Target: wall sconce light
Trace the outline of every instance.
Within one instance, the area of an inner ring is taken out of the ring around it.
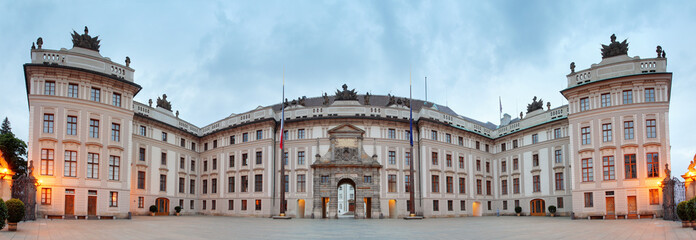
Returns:
[[[35,183],[35,184],[37,187],[41,186],[43,181],[40,179],[38,179]]]
[[[0,171],[0,180],[3,180],[5,177],[6,176],[8,175],[8,169],[6,168],[1,168]]]

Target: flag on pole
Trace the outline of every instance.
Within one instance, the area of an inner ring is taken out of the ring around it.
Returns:
[[[282,93],[281,106],[282,110],[281,117],[280,136],[280,148],[283,149],[284,131],[284,98],[284,69],[283,71],[283,78]]]
[[[501,114],[502,112],[502,103],[500,95],[499,97],[500,111]]]
[[[409,134],[410,142],[410,146],[413,147],[413,126],[412,107],[413,103],[412,98],[412,87],[411,74],[410,72],[409,79],[410,83],[409,90],[410,97],[409,104],[410,114],[409,121],[410,127]]]

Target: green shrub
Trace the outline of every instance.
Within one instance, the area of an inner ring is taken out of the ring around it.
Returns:
[[[548,208],[549,212],[553,214],[555,214],[557,209],[556,208],[554,205],[550,205]]]
[[[158,208],[156,207],[158,206],[152,205],[149,207],[149,211],[153,213],[157,212]]]
[[[520,206],[516,206],[518,207],[515,207],[515,212],[518,214],[522,212],[522,208]]]
[[[175,209],[176,213],[180,213],[182,209],[181,206],[177,206],[173,209]]]
[[[13,223],[17,223],[23,219],[25,215],[25,207],[23,202],[18,199],[14,198],[5,202],[8,212],[8,222]]]
[[[691,221],[696,220],[696,202],[693,198],[692,200],[687,201],[686,210],[686,219],[687,221]]]
[[[0,229],[3,229],[6,223],[4,222],[6,221],[8,216],[7,207],[5,203],[1,197],[0,199]]]
[[[677,214],[680,220],[681,219],[683,221],[689,221],[689,218],[687,210],[689,203],[688,201],[681,201],[677,206]]]

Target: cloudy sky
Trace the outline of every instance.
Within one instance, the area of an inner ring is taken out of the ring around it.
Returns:
[[[567,103],[559,91],[567,86],[565,75],[569,73],[569,63],[574,61],[580,70],[601,61],[600,44],[607,44],[613,32],[621,40],[629,38],[629,56],[654,57],[656,45],[661,45],[667,52],[669,71],[674,73],[670,111],[671,155],[675,174],[682,174],[696,152],[696,139],[690,121],[696,118],[693,105],[696,88],[696,50],[694,46],[696,19],[696,1],[537,1],[333,1],[194,1],[113,1],[97,4],[92,1],[20,1],[0,0],[0,117],[9,117],[15,133],[25,141],[28,137],[28,110],[22,64],[30,61],[30,45],[39,37],[43,37],[45,49],[72,48],[70,32],[89,26],[91,36],[100,35],[102,55],[120,63],[129,55],[135,70],[135,81],[144,88],[135,98],[141,103],[166,93],[181,117],[201,127],[233,114],[280,102],[282,72],[285,67],[286,96],[290,98],[319,96],[324,92],[333,92],[344,83],[362,93],[408,95],[409,70],[413,75],[414,98],[425,99],[424,78],[428,77],[428,100],[447,105],[460,114],[485,122],[498,123],[498,98],[502,98],[503,111],[516,117],[536,95],[556,107]]]

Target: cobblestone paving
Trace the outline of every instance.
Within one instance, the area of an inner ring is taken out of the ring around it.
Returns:
[[[160,216],[156,217],[139,216],[131,220],[44,220],[20,223],[18,232],[0,231],[0,239],[165,239],[609,239],[613,240],[630,239],[696,239],[696,231],[690,228],[682,228],[680,223],[658,219],[640,220],[573,220],[561,217],[495,217],[427,219],[420,221],[407,221],[399,219],[366,220],[340,219],[325,220],[309,219],[276,220],[264,218],[246,218],[203,216]]]

